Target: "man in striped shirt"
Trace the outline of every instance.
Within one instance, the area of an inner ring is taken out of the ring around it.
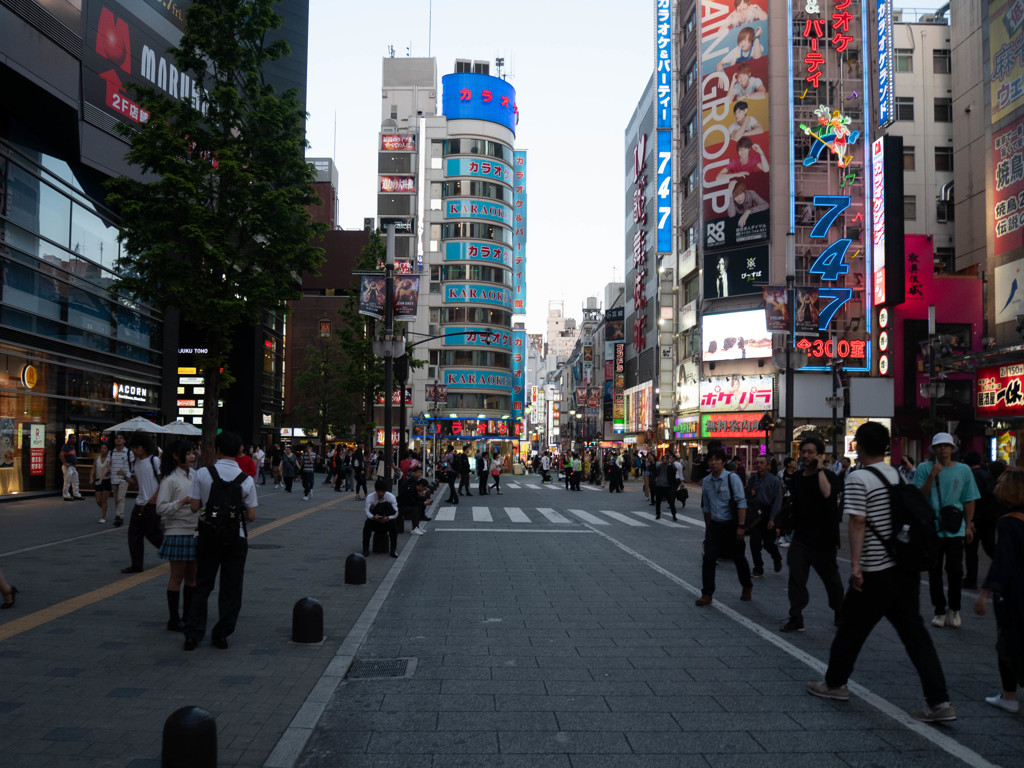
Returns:
[[[900,482],[899,471],[883,461],[889,447],[889,431],[880,423],[868,422],[858,428],[855,438],[858,455],[863,468],[850,474],[844,488],[845,511],[849,517],[849,537],[851,566],[850,587],[838,615],[837,632],[830,650],[829,662],[824,681],[807,683],[808,692],[818,697],[840,701],[849,700],[847,684],[862,646],[879,620],[884,617],[893,625],[918,673],[926,701],[925,709],[909,713],[912,717],[927,722],[943,722],[957,719],[950,702],[944,674],[938,656],[920,613],[920,575],[899,570],[884,546],[892,534],[889,486]]]

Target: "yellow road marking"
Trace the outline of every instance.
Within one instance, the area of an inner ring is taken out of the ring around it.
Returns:
[[[131,589],[168,573],[170,564],[165,563],[140,573],[128,576],[118,581],[10,621],[0,625],[0,642],[66,616],[76,611]],[[248,534],[250,540],[330,506],[341,499],[337,499],[301,511],[259,527]]]

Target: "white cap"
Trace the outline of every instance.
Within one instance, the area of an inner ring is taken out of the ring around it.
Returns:
[[[950,433],[944,432],[940,432],[935,434],[931,442],[931,447],[935,447],[939,445],[950,445],[955,448],[957,445],[955,438]]]

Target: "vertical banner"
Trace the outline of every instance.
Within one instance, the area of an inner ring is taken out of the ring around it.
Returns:
[[[657,139],[657,252],[666,254],[672,252],[672,80],[673,61],[672,56],[672,34],[671,0],[656,0],[656,89]]]
[[[989,43],[990,57],[992,122],[995,123],[1024,103],[1024,58],[1021,53],[1024,42],[1024,4],[1019,0],[993,0],[989,7]]]
[[[514,329],[513,333],[512,346],[512,380],[511,403],[511,416],[513,420],[522,419],[525,414],[525,403],[526,387],[525,383],[526,369],[526,329]]]
[[[894,50],[892,0],[877,0],[877,42],[878,100],[879,104],[878,127],[885,128],[895,120],[894,95]]]
[[[395,278],[394,295],[394,316],[396,320],[408,320],[415,319],[417,311],[420,276],[416,275],[408,275]]]
[[[753,0],[735,4],[712,0],[701,0],[701,90],[703,174],[701,180],[703,223],[703,241],[705,249],[729,248],[765,240],[769,237],[769,71],[768,0]]]
[[[994,255],[998,256],[1024,246],[1024,165],[1021,161],[1024,154],[1024,120],[1018,119],[1002,130],[994,131],[992,136],[993,196]]]
[[[527,210],[527,151],[517,149],[514,153],[514,181],[513,198],[514,216],[512,265],[513,269],[513,300],[512,311],[514,315],[526,313],[526,287],[525,270],[526,266]]]
[[[620,342],[614,344],[613,393],[613,432],[620,433],[625,431],[624,385],[625,380],[624,371],[624,356],[625,344]]]
[[[358,313],[378,319],[383,319],[385,315],[385,294],[386,282],[384,276],[372,275],[362,275],[360,279],[360,293]]]

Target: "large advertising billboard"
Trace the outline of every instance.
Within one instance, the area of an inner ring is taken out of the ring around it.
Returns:
[[[1024,120],[1017,119],[1008,127],[993,133],[992,163],[993,169],[993,212],[994,242],[993,253],[997,256],[1024,246],[1024,161]]]
[[[1024,3],[1019,0],[994,0],[989,9],[990,86],[993,124],[1024,103],[1024,58],[1021,54],[1024,43]]]
[[[769,250],[767,244],[762,246],[706,255],[704,273],[704,299],[726,298],[743,295],[761,293],[763,285],[767,283],[769,274]]]
[[[513,181],[512,169],[506,164],[495,160],[484,160],[473,158],[452,157],[445,160],[446,177],[456,177],[469,176],[500,180],[511,185]]]
[[[1007,365],[986,367],[978,369],[976,375],[977,390],[976,414],[979,419],[1007,419],[1024,417],[1024,364],[1017,363]]]
[[[772,350],[772,337],[766,326],[765,313],[764,309],[759,309],[702,316],[702,358],[704,362],[756,358],[770,358]]]
[[[703,222],[703,242],[705,250],[731,247],[766,240],[769,235],[769,69],[768,0],[753,0],[735,4],[718,0],[701,0],[701,89],[703,174],[701,179]]]
[[[448,284],[444,286],[444,303],[453,303],[493,304],[511,310],[512,300],[512,295],[510,290],[506,288],[482,285]]]
[[[499,263],[505,266],[512,267],[512,252],[509,247],[487,242],[473,242],[472,241],[449,241],[444,244],[444,260],[449,261],[479,261]]]
[[[773,378],[753,376],[706,377],[699,381],[700,401],[700,412],[705,413],[760,411],[771,411],[773,407]]]
[[[477,119],[502,125],[515,134],[518,117],[515,90],[506,80],[488,75],[473,73],[456,73],[445,75],[442,79],[442,102],[443,114],[448,120],[465,119]]]

